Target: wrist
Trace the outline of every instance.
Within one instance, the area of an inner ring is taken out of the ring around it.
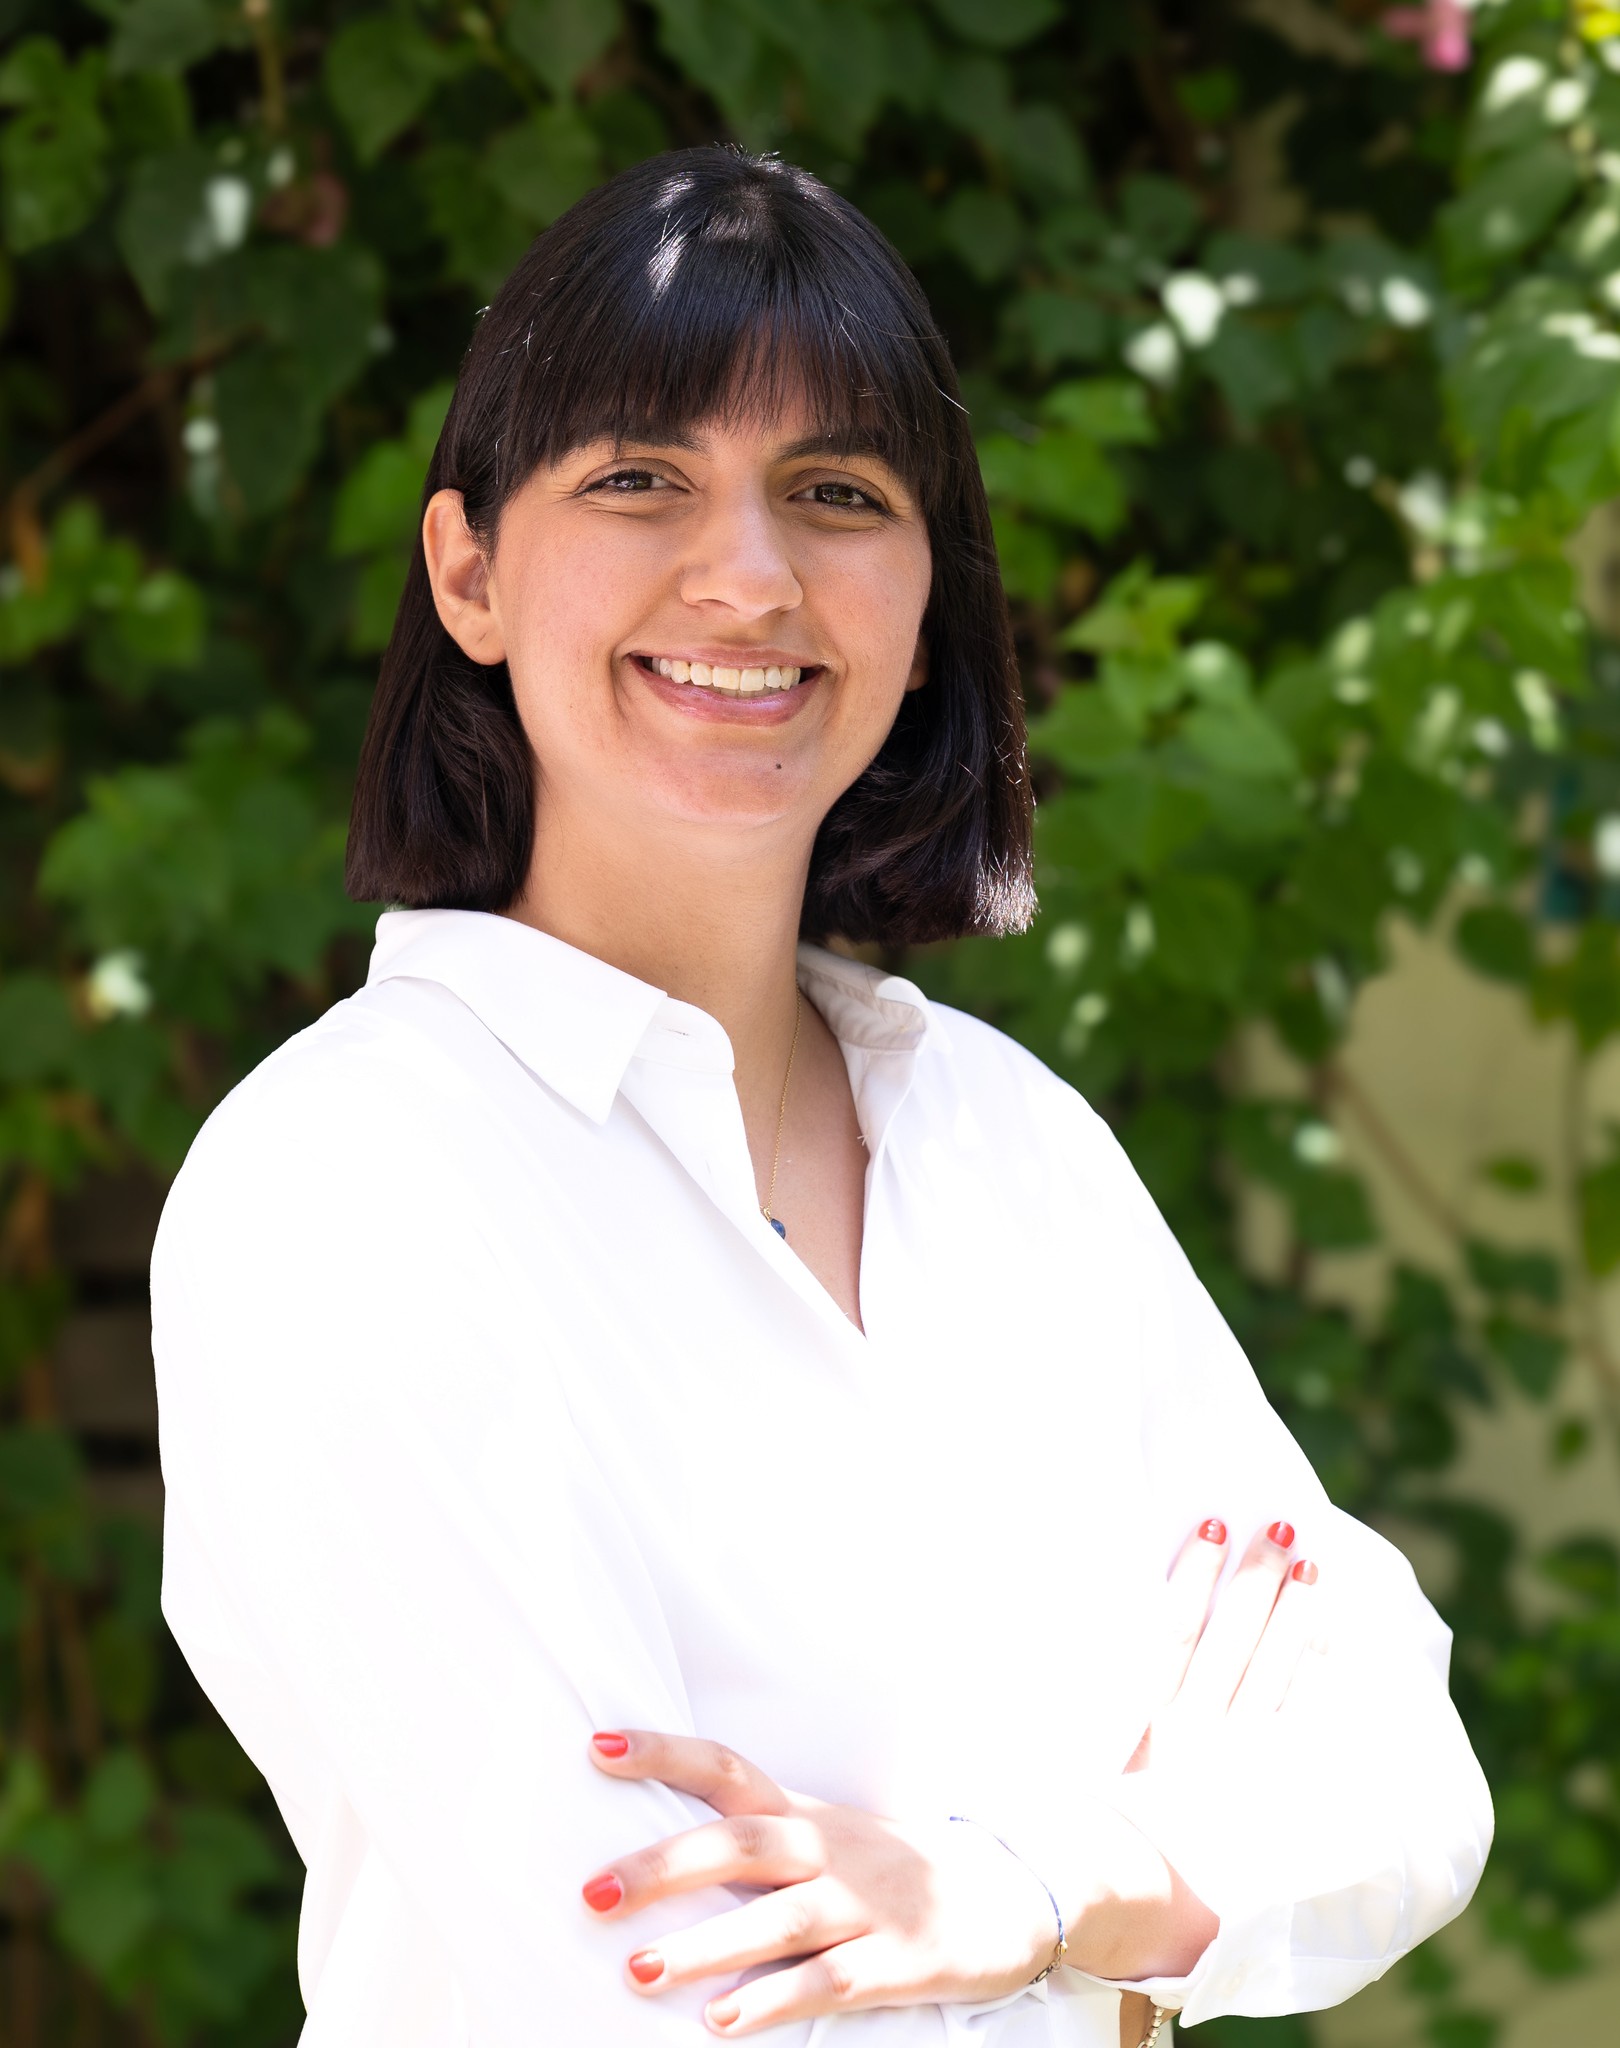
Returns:
[[[1100,1798],[1092,1798],[1074,1819],[1073,1846],[1066,1868],[1052,1880],[1068,1933],[1067,1965],[1091,1976],[1125,1982],[1188,1976],[1220,1928],[1219,1918],[1192,1890],[1162,1854],[1126,1816]]]

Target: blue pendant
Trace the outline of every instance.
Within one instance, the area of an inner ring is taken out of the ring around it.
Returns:
[[[787,1231],[784,1223],[772,1216],[769,1220],[773,1230],[785,1241],[787,1237]]]

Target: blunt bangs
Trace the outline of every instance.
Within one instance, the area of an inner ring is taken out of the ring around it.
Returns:
[[[707,425],[780,418],[804,408],[828,454],[866,453],[884,461],[915,496],[929,531],[934,576],[923,622],[929,679],[907,697],[877,757],[828,812],[815,842],[803,916],[805,935],[892,945],[1022,929],[1032,916],[1031,811],[1021,689],[978,464],[948,351],[914,277],[876,228],[844,199],[802,169],[719,145],[655,157],[596,188],[539,236],[479,319],[425,483],[422,508],[439,488],[460,491],[467,523],[492,557],[505,504],[539,471],[589,443],[681,445]],[[532,860],[536,771],[505,665],[480,666],[464,655],[437,618],[419,532],[370,715],[355,792],[346,880],[356,900],[504,911],[521,892]]]
[[[663,176],[632,234],[614,238],[597,265],[548,282],[543,307],[524,324],[504,443],[516,472],[507,491],[583,444],[681,444],[702,424],[774,420],[802,403],[830,452],[875,454],[899,474],[927,513],[937,501],[945,462],[944,414],[952,407],[931,357],[932,321],[918,293],[898,291],[892,256],[866,246],[876,233],[857,215],[861,233],[829,238],[781,231],[771,187],[715,195],[690,171]],[[783,167],[777,178],[805,178]]]

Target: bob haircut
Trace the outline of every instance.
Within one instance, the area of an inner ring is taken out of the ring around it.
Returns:
[[[930,656],[927,682],[908,695],[878,755],[827,813],[814,844],[802,921],[805,936],[895,945],[1024,929],[1033,914],[1030,795],[1021,689],[980,474],[949,354],[915,278],[879,231],[851,205],[802,168],[719,144],[660,154],[596,187],[538,237],[480,318],[428,471],[422,505],[441,487],[461,492],[468,526],[491,559],[504,505],[540,469],[590,441],[666,443],[703,422],[773,417],[802,395],[831,449],[879,455],[904,479],[924,512],[934,565],[923,628]],[[404,590],[381,667],[359,764],[345,879],[355,900],[502,911],[521,893],[532,854],[537,775],[505,664],[478,665],[463,654],[436,615],[419,528]]]

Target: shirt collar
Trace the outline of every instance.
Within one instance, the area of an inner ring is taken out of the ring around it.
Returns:
[[[595,1122],[607,1119],[632,1058],[730,1074],[735,1064],[728,1036],[713,1017],[575,947],[505,915],[463,910],[427,909],[384,912],[378,920],[366,985],[401,977],[435,982],[451,991],[530,1071]],[[805,943],[798,950],[800,984],[841,1043],[870,1052],[915,1053],[928,1033],[928,1005],[920,990],[903,978]]]

